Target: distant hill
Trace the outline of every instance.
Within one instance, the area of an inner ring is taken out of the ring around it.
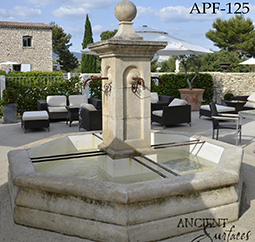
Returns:
[[[78,52],[70,52],[73,53],[76,58],[80,61],[81,61],[82,55],[81,51],[80,53]]]
[[[82,53],[76,52],[71,52],[73,55],[74,53],[74,56],[79,60],[77,61],[81,61]],[[58,56],[53,52],[52,57],[54,61],[55,59],[55,62],[58,58]]]

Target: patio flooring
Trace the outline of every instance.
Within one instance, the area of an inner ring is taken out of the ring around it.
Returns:
[[[64,121],[60,122],[52,122],[50,125],[50,133],[46,129],[42,130],[32,131],[28,130],[26,134],[20,126],[20,122],[13,124],[4,124],[0,118],[0,241],[13,242],[32,242],[36,241],[41,242],[47,242],[51,241],[58,242],[63,241],[74,242],[89,241],[84,239],[62,235],[57,233],[26,227],[14,224],[11,213],[8,188],[7,183],[7,173],[8,171],[7,156],[8,151],[33,142],[59,134],[78,132],[78,125],[76,121],[72,123],[72,127],[67,126]],[[247,119],[243,120],[242,141],[242,146],[244,150],[243,168],[244,186],[241,207],[241,214],[239,220],[233,223],[229,224],[224,228],[209,229],[207,232],[211,234],[206,236],[204,232],[200,231],[164,241],[171,242],[184,242],[199,241],[194,238],[199,237],[201,241],[227,241],[227,239],[223,240],[218,239],[210,240],[209,237],[218,236],[224,233],[228,236],[232,236],[232,241],[236,240],[238,232],[239,234],[239,241],[243,233],[246,237],[243,240],[250,241],[255,241],[255,225],[254,221],[255,213],[255,184],[254,180],[255,170],[255,139],[255,120]],[[208,137],[212,137],[212,123],[210,119],[206,118],[199,119],[198,112],[192,112],[192,120],[191,127],[187,124],[180,125],[163,129],[163,127],[155,123],[152,124],[152,130],[158,130],[169,133],[181,133],[191,135],[199,135]],[[235,145],[235,136],[234,131],[226,130],[220,130],[219,140]],[[206,239],[202,240],[202,236]]]

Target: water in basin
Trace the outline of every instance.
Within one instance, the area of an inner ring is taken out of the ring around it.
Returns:
[[[141,166],[141,169],[147,170],[143,174],[135,175],[130,174],[129,176],[118,177],[113,178],[110,176],[102,169],[98,166],[97,157],[88,157],[84,158],[76,158],[65,160],[50,161],[35,163],[33,163],[37,172],[47,173],[56,175],[60,175],[76,177],[80,177],[88,179],[92,179],[106,181],[111,181],[121,183],[130,183],[150,180],[157,179],[161,179],[162,177],[146,168]],[[190,173],[194,173],[216,169],[215,168],[217,164],[210,161],[191,154],[185,151],[178,150],[174,151],[171,147],[166,149],[157,150],[157,162],[179,174],[182,175]],[[160,168],[154,166],[152,167],[157,170],[169,177],[174,176]],[[126,162],[131,162],[129,158],[126,158]],[[149,164],[149,163],[143,160],[143,162]]]

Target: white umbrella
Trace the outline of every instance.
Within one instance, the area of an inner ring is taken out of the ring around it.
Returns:
[[[150,28],[145,25],[144,26],[135,30],[136,33],[141,36],[144,40],[151,41],[164,41],[168,42],[168,44],[165,49],[159,50],[156,55],[163,56],[179,55],[194,54],[200,54],[213,53],[213,52],[197,45],[188,42],[171,36],[166,32],[162,31],[159,31],[152,28]],[[87,48],[80,51],[83,52],[81,53],[86,54],[95,55],[96,53]]]
[[[247,60],[243,62],[242,62],[238,64],[245,65],[252,65],[252,73],[253,71],[253,65],[255,65],[255,58],[251,58]]]
[[[0,65],[11,65],[20,64],[20,63],[9,61],[4,62],[0,63]]]
[[[200,54],[213,53],[213,52],[197,45],[188,42],[178,38],[171,36],[166,32],[147,27],[145,24],[144,26],[135,30],[136,33],[141,36],[144,40],[151,41],[164,41],[168,42],[168,44],[165,49],[160,50],[156,53],[160,56],[180,55],[193,54]]]

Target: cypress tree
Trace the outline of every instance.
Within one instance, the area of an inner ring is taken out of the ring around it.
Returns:
[[[82,54],[81,65],[81,73],[95,73],[96,71],[96,61],[97,57],[98,56]],[[83,41],[82,46],[83,49],[87,48],[87,45],[91,43],[93,43],[92,31],[91,24],[89,20],[88,13],[86,16],[85,28]]]

